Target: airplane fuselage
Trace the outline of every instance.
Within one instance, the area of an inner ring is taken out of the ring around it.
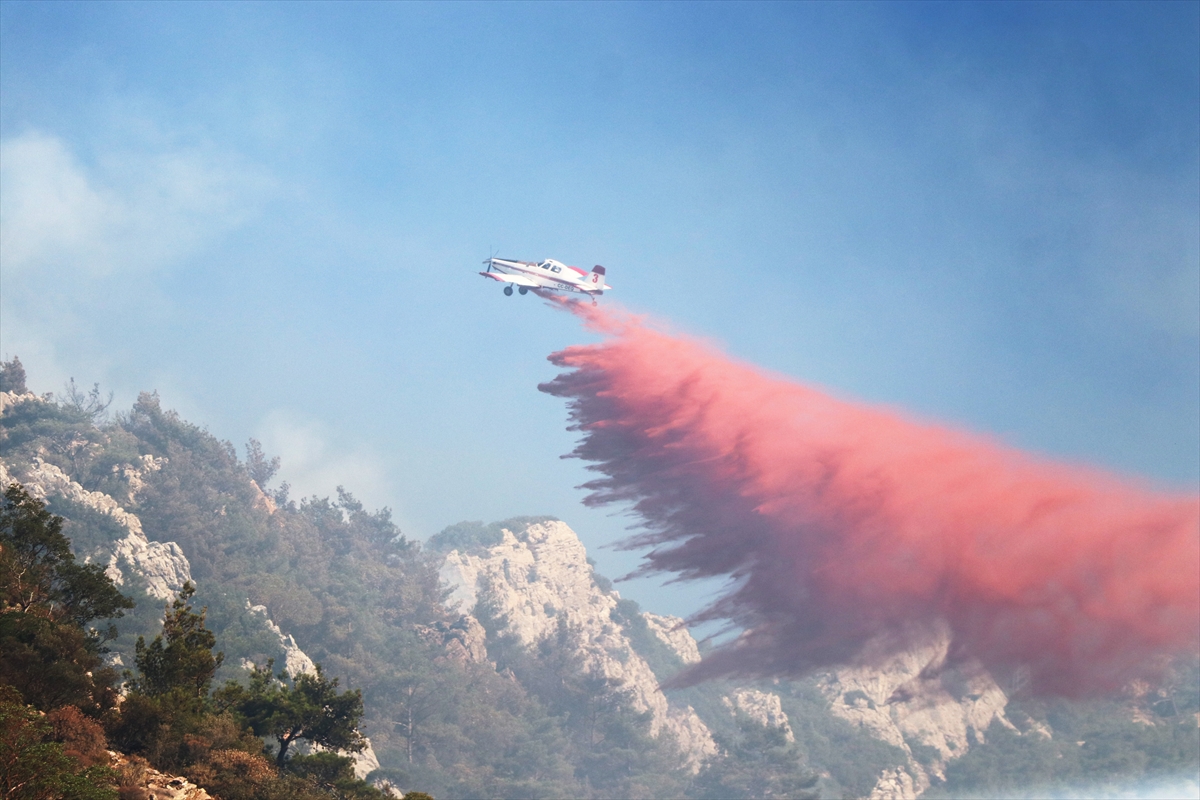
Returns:
[[[590,272],[549,259],[538,262],[530,262],[492,257],[483,262],[488,268],[481,275],[505,284],[505,294],[511,294],[514,285],[524,294],[531,289],[584,294],[595,297],[612,288],[605,283],[605,268],[598,265]]]

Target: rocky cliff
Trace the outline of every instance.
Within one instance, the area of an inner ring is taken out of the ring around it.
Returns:
[[[125,583],[125,571],[132,569],[145,580],[147,594],[161,600],[171,599],[191,578],[190,565],[179,545],[174,542],[161,542],[148,540],[137,517],[127,511],[110,495],[85,489],[56,466],[37,456],[20,471],[19,478],[31,495],[43,500],[54,495],[76,503],[108,516],[127,531],[127,535],[113,543],[107,558],[107,574],[118,586]],[[145,471],[159,468],[153,458],[148,456],[140,464],[121,465],[122,474],[129,480],[131,500]]]
[[[742,713],[763,726],[781,728],[787,741],[794,742],[794,735],[787,715],[783,710],[780,695],[755,689],[738,689],[722,698],[723,704],[733,713]]]
[[[696,641],[686,627],[683,619],[675,616],[655,614],[643,611],[642,615],[646,622],[648,629],[674,653],[685,665],[695,663],[701,660],[701,655]]]
[[[580,633],[580,650],[587,667],[632,691],[639,710],[652,712],[652,732],[668,731],[678,739],[694,766],[717,751],[710,729],[690,706],[675,707],[659,688],[659,680],[615,619],[620,593],[599,586],[581,540],[568,525],[556,520],[503,528],[500,542],[484,547],[454,549],[446,555],[439,574],[449,589],[448,603],[456,606],[474,626],[472,612],[481,601],[506,624],[505,630],[530,647],[554,633],[563,619]],[[906,753],[908,764],[883,771],[871,796],[877,800],[908,800],[922,794],[934,778],[943,779],[945,763],[966,753],[972,741],[983,742],[993,720],[1012,727],[1003,713],[1008,698],[987,672],[973,664],[946,666],[950,632],[941,626],[931,626],[912,648],[874,666],[849,667],[820,675],[817,682],[828,703],[828,712]],[[795,738],[778,694],[753,688],[735,688],[720,699],[730,714],[741,713],[760,724],[783,729],[788,742]],[[698,645],[680,618],[642,613],[648,629],[685,664],[701,660]]]
[[[474,553],[452,549],[442,564],[440,575],[451,591],[447,603],[454,604],[468,617],[482,599],[495,615],[504,620],[507,632],[529,647],[554,634],[562,620],[579,633],[580,653],[586,668],[631,692],[636,710],[651,713],[651,735],[669,731],[695,768],[716,750],[710,731],[691,707],[674,707],[659,687],[659,680],[615,619],[619,593],[599,587],[582,542],[568,525],[560,521],[547,521],[501,530],[501,542]],[[686,661],[700,658],[694,639],[671,618],[648,615],[647,625]]]
[[[946,625],[935,624],[914,635],[915,646],[869,666],[847,667],[821,676],[820,686],[830,701],[830,712],[865,729],[878,738],[905,751],[908,756],[907,770],[886,771],[871,796],[876,800],[909,800],[928,788],[932,777],[944,780],[946,763],[965,754],[973,741],[983,743],[994,720],[1011,730],[1016,730],[1004,714],[1008,698],[988,672],[975,662],[947,666],[950,632]]]

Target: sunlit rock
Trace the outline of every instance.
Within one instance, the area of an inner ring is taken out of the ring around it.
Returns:
[[[648,628],[686,664],[691,664],[699,662],[701,658],[697,643],[684,624],[684,620],[680,617],[643,612]]]
[[[167,600],[175,596],[191,577],[189,561],[175,542],[158,542],[147,539],[137,516],[124,510],[116,500],[107,494],[86,490],[55,465],[35,456],[19,477],[31,496],[44,500],[54,495],[90,508],[111,518],[127,531],[127,536],[113,543],[106,570],[109,577],[119,586],[125,583],[125,570],[131,568],[145,580],[147,594],[161,600]],[[142,461],[146,469],[155,469],[159,466],[145,466],[148,462]],[[15,475],[3,480],[11,481]]]
[[[503,529],[501,542],[475,555],[454,550],[446,556],[439,574],[450,590],[447,604],[469,614],[481,601],[491,616],[506,623],[505,631],[529,647],[556,633],[563,621],[576,635],[584,667],[631,692],[632,706],[638,712],[651,712],[651,734],[656,737],[665,729],[675,736],[694,767],[717,749],[706,726],[691,709],[672,709],[647,663],[635,650],[615,617],[619,594],[597,587],[583,544],[571,528],[561,521],[552,520],[529,525],[517,532]],[[686,652],[683,636],[673,636]],[[682,631],[694,648],[690,635]]]
[[[488,658],[486,643],[487,634],[480,622],[469,614],[464,614],[451,625],[440,620],[433,625],[419,625],[415,628],[423,640],[444,650],[446,659],[462,664],[486,662]]]
[[[794,742],[794,734],[791,728],[789,718],[783,710],[779,695],[754,689],[740,689],[721,699],[723,703],[732,713],[741,712],[754,721],[766,727],[778,727],[783,729],[787,742]]]
[[[885,769],[877,783],[868,796],[867,800],[913,800],[928,787],[928,781],[920,785],[904,768]]]
[[[248,599],[245,607],[249,613],[261,616],[267,628],[278,637],[285,654],[285,661],[284,668],[290,676],[294,677],[304,674],[316,674],[316,664],[299,646],[292,634],[284,634],[278,624],[269,618],[267,607],[263,605],[252,605]]]
[[[1007,696],[985,669],[974,661],[946,666],[951,633],[947,625],[939,623],[912,637],[918,644],[873,663],[843,668],[823,676],[820,689],[830,700],[832,713],[868,730],[872,735],[907,752],[909,775],[917,794],[929,787],[931,775],[943,780],[945,763],[966,753],[973,740],[982,743],[993,720],[1016,731],[1005,715]],[[885,776],[879,780],[892,787],[909,785],[902,780]],[[913,754],[913,745],[929,749],[920,760]]]

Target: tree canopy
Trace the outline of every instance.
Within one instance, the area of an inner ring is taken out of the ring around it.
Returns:
[[[136,646],[136,662],[140,675],[131,685],[139,692],[152,696],[165,694],[173,690],[180,690],[190,697],[206,698],[217,670],[225,658],[223,653],[213,653],[216,642],[215,634],[205,627],[206,608],[199,613],[193,612],[189,602],[195,593],[195,585],[187,581],[164,618],[163,632],[147,646],[140,636]]]
[[[0,392],[12,392],[18,394],[23,394],[27,392],[26,383],[26,373],[23,366],[18,357],[14,356],[10,362],[0,362]]]
[[[66,536],[62,534],[64,519],[50,513],[43,502],[31,496],[18,484],[12,484],[5,489],[0,514],[0,612],[17,611],[43,616],[56,622],[68,621],[82,627],[94,620],[122,616],[123,610],[133,607],[133,602],[120,593],[99,564],[77,564]]]
[[[26,701],[45,711],[68,703],[93,710],[112,704],[115,672],[102,666],[103,643],[117,634],[111,623],[101,631],[86,626],[97,620],[118,617],[134,603],[120,592],[98,564],[78,564],[63,531],[63,519],[48,512],[43,502],[30,496],[23,488],[14,483],[5,489],[0,514],[0,682],[16,688]]]
[[[65,752],[63,745],[53,739],[52,726],[45,716],[23,703],[18,692],[11,687],[0,685],[0,795],[8,800],[117,800],[118,794],[111,786],[112,771],[102,764],[84,768]]]
[[[276,676],[272,674],[273,660],[262,667],[256,667],[251,674],[248,688],[235,683],[228,684],[219,694],[219,702],[229,708],[259,736],[273,737],[278,744],[275,761],[281,767],[286,764],[289,747],[300,739],[326,749],[360,753],[365,747],[365,741],[357,727],[363,712],[361,691],[338,692],[338,678],[328,679],[318,664],[315,673],[303,673],[292,678],[283,670]]]

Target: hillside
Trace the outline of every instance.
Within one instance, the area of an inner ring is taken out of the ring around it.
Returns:
[[[129,411],[111,415],[96,396],[41,397],[9,382],[0,401],[0,483],[16,482],[66,520],[63,530],[80,560],[98,564],[137,605],[121,618],[107,658],[118,670],[135,664],[137,639],[161,632],[163,607],[191,580],[224,660],[214,680],[247,682],[250,668],[271,660],[294,676],[321,669],[362,694],[368,749],[356,759],[356,774],[440,797],[843,797],[900,798],[1092,781],[1197,769],[1199,703],[1195,665],[1181,665],[1168,685],[1133,687],[1124,697],[1082,704],[1023,697],[1020,685],[1002,686],[977,665],[952,661],[944,632],[933,626],[913,649],[880,665],[850,667],[796,681],[740,684],[720,682],[664,692],[659,685],[703,652],[681,620],[644,611],[594,571],[579,536],[563,521],[542,517],[453,525],[424,544],[411,541],[394,525],[387,509],[369,511],[344,488],[333,498],[292,498],[286,484],[271,486],[276,466],[253,441],[242,459],[232,445],[164,410],[154,394],[143,394]]]

